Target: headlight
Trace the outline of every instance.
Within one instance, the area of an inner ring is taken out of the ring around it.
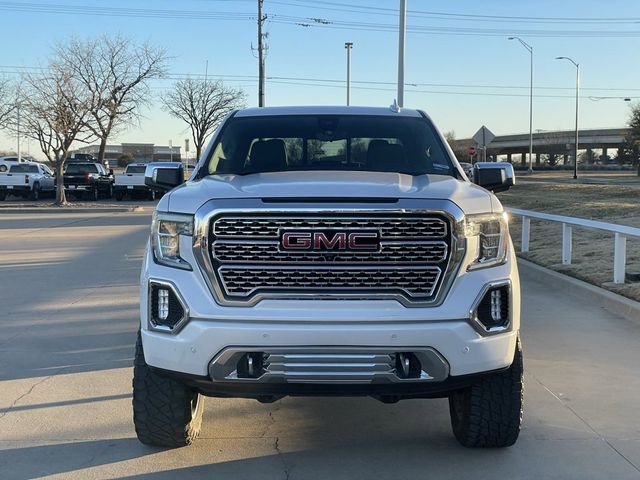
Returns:
[[[153,249],[155,261],[160,264],[183,269],[191,270],[191,265],[180,256],[180,235],[193,236],[193,215],[188,215],[158,212],[154,212],[151,230],[151,242]]]
[[[504,263],[507,251],[508,235],[508,226],[506,213],[502,214],[492,214],[470,215],[465,218],[465,236],[469,239],[475,238],[477,241],[477,251],[474,259],[468,268],[470,270],[498,265]]]

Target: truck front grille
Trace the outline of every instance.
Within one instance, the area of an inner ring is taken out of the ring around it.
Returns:
[[[436,214],[396,213],[392,216],[374,213],[352,214],[292,213],[285,216],[260,213],[242,215],[225,213],[213,217],[209,226],[208,255],[217,288],[216,293],[220,302],[239,305],[253,303],[263,298],[295,299],[306,298],[351,298],[366,299],[397,298],[406,303],[430,303],[436,297],[451,258],[452,239],[450,222],[443,216]],[[305,245],[300,249],[284,243],[283,234],[290,232],[311,236],[320,232],[324,237],[324,243]],[[375,244],[359,249],[347,242],[337,243],[336,239],[340,234],[347,238],[354,232],[364,232],[375,237]]]

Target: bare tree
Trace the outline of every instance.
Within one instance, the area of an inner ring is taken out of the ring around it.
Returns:
[[[635,103],[631,108],[628,124],[631,130],[630,134],[625,138],[624,147],[628,152],[632,164],[637,167],[637,175],[640,176],[640,103]]]
[[[37,141],[43,153],[55,168],[57,181],[56,204],[63,206],[66,202],[63,179],[63,169],[71,145],[77,141],[86,143],[94,137],[88,126],[91,107],[91,95],[71,71],[60,64],[52,64],[42,73],[25,75],[22,79],[22,98],[21,102],[22,116],[21,128],[24,135]]]
[[[12,84],[8,79],[0,78],[0,129],[7,127],[10,122],[11,117],[15,110],[17,104],[16,102],[14,89]]]
[[[56,46],[55,52],[60,62],[77,76],[91,96],[90,122],[88,124],[95,137],[100,141],[98,160],[103,163],[107,141],[110,135],[139,119],[141,107],[149,102],[151,95],[149,80],[156,78],[160,78],[166,74],[167,55],[165,50],[148,44],[136,45],[128,38],[121,36],[112,37],[105,35],[95,39],[83,41],[74,38],[67,42]]]
[[[222,82],[205,79],[198,79],[186,78],[175,83],[172,89],[164,94],[162,100],[166,110],[172,115],[186,122],[190,127],[196,151],[196,158],[200,157],[205,142],[226,115],[243,105],[245,100],[245,93],[240,89],[235,89],[224,86]]]

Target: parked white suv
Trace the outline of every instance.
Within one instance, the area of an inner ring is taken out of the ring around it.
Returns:
[[[475,185],[468,181],[440,132],[421,110],[350,107],[290,107],[250,109],[234,112],[220,126],[189,181],[165,195],[157,205],[141,275],[140,331],[136,348],[133,388],[134,424],[142,443],[174,447],[190,444],[200,431],[203,397],[246,397],[269,403],[288,395],[371,396],[388,403],[410,398],[449,397],[453,433],[464,446],[501,447],[512,445],[519,435],[522,411],[522,354],[519,341],[520,299],[518,271],[502,205],[489,190],[505,190],[515,183],[511,164],[475,164]],[[169,189],[183,182],[181,172],[155,164],[147,166],[146,183],[158,189]]]

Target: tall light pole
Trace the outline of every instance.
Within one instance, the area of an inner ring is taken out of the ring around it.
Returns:
[[[562,60],[562,59],[570,61],[576,68],[576,94],[575,117],[575,138],[574,161],[574,174],[573,178],[577,179],[578,150],[578,142],[579,138],[578,127],[579,105],[579,91],[580,73],[579,64],[570,58],[568,57],[563,56],[555,58],[558,60]]]
[[[406,0],[400,0],[399,21],[399,42],[398,67],[397,103],[399,107],[404,107],[404,56],[405,44],[406,22]]]
[[[533,141],[532,115],[533,95],[533,48],[528,44],[518,37],[509,37],[508,40],[516,40],[521,43],[523,47],[529,51],[530,55],[530,85],[529,120],[529,154],[528,169],[528,173],[532,173]]]
[[[21,129],[20,131],[21,125],[21,111],[20,113],[21,106],[19,101],[16,105],[17,115],[17,152],[18,162],[22,162],[21,147]]]
[[[346,105],[349,106],[350,104],[350,98],[351,76],[351,50],[353,46],[353,42],[345,42],[345,47],[347,55],[347,88]]]

